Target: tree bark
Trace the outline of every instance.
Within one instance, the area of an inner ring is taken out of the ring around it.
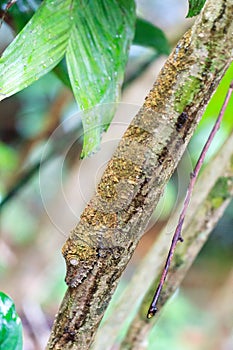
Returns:
[[[163,260],[161,267],[161,260],[156,254],[162,247],[156,243],[149,255],[144,262],[144,268],[150,276],[154,276],[154,280],[150,281],[149,286],[145,294],[137,313],[130,323],[127,333],[123,342],[117,349],[120,350],[139,350],[147,349],[148,334],[157,321],[159,313],[163,306],[174,293],[181,283],[187,272],[200,250],[202,248],[216,224],[223,214],[225,209],[229,203],[233,196],[233,132],[215,158],[207,167],[198,181],[188,215],[185,220],[184,231],[184,243],[178,246],[175,252],[164,288],[161,294],[158,304],[158,311],[153,319],[149,321],[146,317],[146,311],[150,302],[156,286],[160,277],[164,262]],[[152,255],[154,255],[154,264],[157,259],[157,266],[160,266],[155,275],[149,273]],[[136,280],[133,285],[138,285],[146,283],[145,279],[140,279],[141,274],[136,272]],[[128,297],[132,295],[129,287],[127,292]],[[104,347],[102,338],[102,348],[109,349],[111,347]],[[200,203],[200,193],[202,200]],[[97,345],[94,350],[97,350]]]
[[[69,286],[55,321],[47,349],[88,349],[122,272],[126,266],[162,193],[165,185],[174,171],[197,125],[206,106],[232,58],[233,38],[233,0],[207,0],[205,7],[193,26],[178,43],[160,73],[144,104],[129,126],[107,167],[99,184],[95,195],[85,209],[76,227],[71,233],[63,248],[63,254],[66,260],[67,268],[66,282]]]
[[[173,294],[175,289],[181,282],[186,273],[199,251],[205,243],[216,223],[220,218],[233,195],[233,131],[227,140],[210,163],[206,166],[196,184],[192,197],[189,209],[185,218],[183,231],[184,243],[177,247],[166,284],[166,289],[161,297],[160,309]],[[171,239],[171,235],[167,234],[166,227],[161,233],[152,247],[135,272],[131,282],[123,293],[111,307],[113,310],[108,317],[98,332],[93,345],[93,350],[112,349],[122,329],[126,328],[125,320],[131,315],[135,315],[135,310],[138,309],[136,314],[127,325],[129,330],[122,345],[116,346],[116,349],[143,349],[142,343],[146,345],[147,334],[158,320],[157,313],[154,318],[148,321],[146,317],[146,313],[165,262]],[[175,228],[179,215],[180,209],[179,207],[172,220]]]

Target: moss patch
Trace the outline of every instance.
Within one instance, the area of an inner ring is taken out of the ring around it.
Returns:
[[[193,102],[197,91],[199,92],[200,90],[201,81],[197,77],[191,76],[190,76],[186,83],[181,86],[177,91],[175,95],[175,108],[176,112],[181,113],[183,112],[186,106]]]
[[[214,208],[218,208],[222,203],[225,200],[231,196],[231,194],[229,191],[229,182],[233,181],[233,179],[232,178],[224,177],[220,177],[212,189],[208,197],[209,200]]]

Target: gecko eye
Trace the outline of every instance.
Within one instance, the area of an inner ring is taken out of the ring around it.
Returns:
[[[77,265],[78,265],[78,260],[73,258],[69,260],[70,264],[74,266]]]

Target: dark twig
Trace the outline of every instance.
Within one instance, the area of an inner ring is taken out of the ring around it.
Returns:
[[[213,140],[213,139],[219,128],[227,106],[233,91],[233,80],[230,85],[223,104],[221,110],[213,128],[212,129],[205,145],[198,160],[194,170],[191,174],[190,182],[187,190],[186,195],[183,206],[175,232],[173,236],[172,242],[163,271],[160,281],[147,314],[147,318],[153,317],[157,311],[157,303],[163,287],[173,255],[178,241],[183,241],[181,234],[181,232],[184,220],[190,200],[193,190],[196,181],[200,170],[205,158],[207,152]]]
[[[1,27],[3,22],[9,9],[15,4],[17,0],[9,0],[5,6],[3,14],[0,20],[0,29]]]

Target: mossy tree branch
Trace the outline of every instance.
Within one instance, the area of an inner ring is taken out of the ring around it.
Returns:
[[[195,187],[189,209],[184,222],[184,243],[178,247],[170,274],[167,280],[167,287],[162,296],[162,303],[160,304],[161,308],[171,296],[176,288],[181,282],[189,267],[206,241],[215,224],[220,218],[233,195],[233,131],[230,136],[212,160],[208,164],[199,178]],[[130,284],[114,305],[112,305],[113,310],[105,321],[98,333],[94,343],[93,350],[99,350],[112,348],[120,332],[125,326],[125,321],[128,315],[135,313],[135,309],[139,310],[128,326],[129,330],[121,348],[126,349],[132,347],[132,349],[143,349],[142,343],[146,344],[147,334],[158,320],[157,316],[148,322],[146,315],[147,309],[152,297],[156,283],[161,273],[171,238],[167,233],[166,227],[161,233],[147,255],[143,260],[134,275]],[[172,220],[176,225],[180,210],[180,207]]]
[[[185,240],[183,244],[178,246],[171,264],[169,273],[158,303],[160,310],[173,294],[182,281],[191,265],[202,247],[205,243],[216,224],[223,214],[225,209],[229,203],[233,196],[233,132],[214,159],[203,172],[196,186],[194,196],[194,204],[191,203],[189,217],[185,221],[184,236]],[[160,271],[150,285],[136,315],[131,322],[128,333],[121,345],[118,349],[130,350],[147,349],[146,342],[149,332],[158,320],[157,313],[155,318],[149,322],[146,318],[146,310],[153,294],[155,286],[159,279],[161,271]],[[205,197],[201,204],[197,206],[197,197],[199,196],[201,189],[204,190]],[[145,283],[144,280],[136,280],[135,284]],[[210,181],[215,181],[214,185],[210,187]],[[148,258],[147,265],[147,274],[149,270]],[[219,169],[215,173],[213,169]],[[140,274],[136,274],[138,279]],[[154,250],[157,249],[155,244]],[[156,261],[160,265],[160,261]]]
[[[205,7],[191,29],[181,39],[167,61],[144,104],[129,126],[107,167],[99,184],[95,195],[85,209],[76,228],[72,231],[63,248],[63,252],[67,265],[66,281],[69,287],[56,318],[47,349],[89,349],[91,343],[100,321],[117,284],[118,279],[126,266],[141,236],[167,182],[174,171],[201,117],[202,113],[229,64],[232,57],[233,39],[232,35],[233,25],[233,0],[214,1],[207,0]]]

